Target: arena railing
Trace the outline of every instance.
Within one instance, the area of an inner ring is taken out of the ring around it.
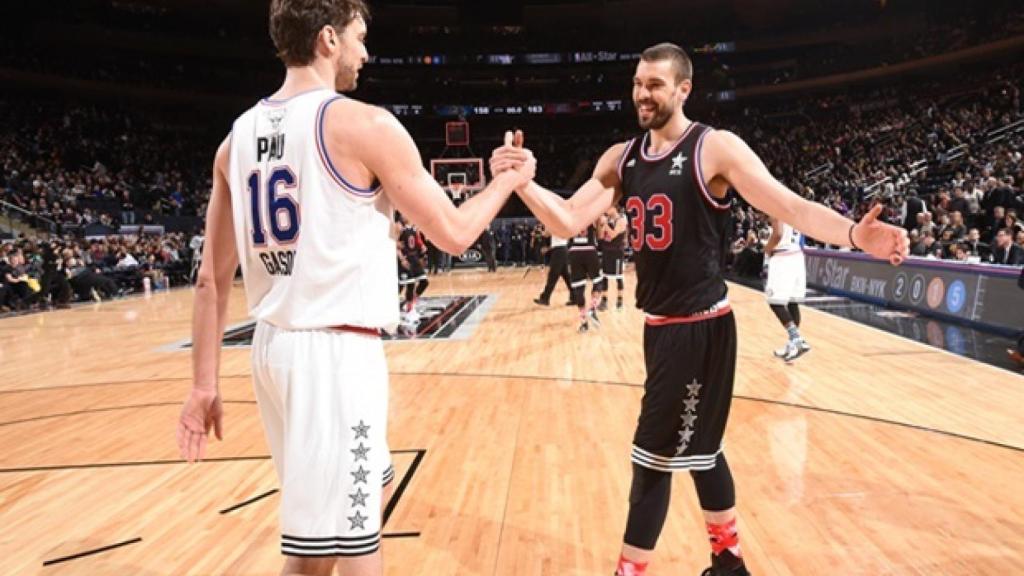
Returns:
[[[1024,120],[1018,120],[992,130],[987,135],[986,144],[994,144],[1008,137],[1014,133],[1024,131]]]
[[[25,223],[31,226],[37,235],[41,234],[48,237],[56,232],[57,228],[57,223],[50,219],[38,215],[17,205],[4,201],[0,201],[0,211],[8,228],[14,233],[14,224],[15,220]],[[32,225],[32,218],[36,219],[36,225]],[[45,229],[40,229],[39,224],[43,224]],[[19,218],[14,218],[16,214]]]

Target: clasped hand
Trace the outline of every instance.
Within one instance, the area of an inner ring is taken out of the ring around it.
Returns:
[[[523,148],[524,135],[522,131],[516,130],[515,132],[509,131],[505,133],[503,146],[495,149],[490,159],[490,168],[493,177],[510,170],[515,171],[519,179],[516,189],[524,186],[534,179],[536,171],[536,160],[530,150]]]

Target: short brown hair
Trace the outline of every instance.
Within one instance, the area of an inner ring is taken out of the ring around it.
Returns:
[[[675,44],[666,42],[652,46],[644,50],[640,58],[646,62],[653,62],[665,60],[671,60],[672,66],[676,74],[677,82],[689,79],[692,79],[693,74],[692,63],[689,57],[683,49]]]
[[[370,18],[369,7],[364,0],[272,0],[270,8],[269,30],[279,58],[288,66],[303,66],[311,64],[314,58],[316,40],[317,36],[324,26],[334,26],[339,33],[357,17],[361,17],[368,22]]]

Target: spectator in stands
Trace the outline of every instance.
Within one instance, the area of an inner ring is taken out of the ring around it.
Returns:
[[[1016,200],[1013,189],[1004,182],[994,177],[989,177],[986,183],[986,193],[984,205],[988,208],[1013,206]]]
[[[962,262],[967,262],[969,254],[966,244],[957,243],[952,246],[952,259]]]
[[[922,233],[919,242],[911,246],[911,255],[923,257],[927,256],[933,252],[933,247],[935,243],[934,233],[930,230],[929,230]]]
[[[990,261],[991,255],[991,251],[988,245],[980,240],[980,232],[978,228],[971,228],[968,232],[965,244],[967,251],[969,255],[978,257],[981,261],[986,262]]]
[[[1002,228],[1005,217],[1005,208],[1002,206],[994,206],[992,210],[992,214],[988,219],[986,226],[986,235],[988,238],[990,243],[994,243],[995,237],[1000,228]]]
[[[916,188],[911,188],[905,201],[906,205],[906,215],[904,220],[903,227],[909,231],[914,228],[920,226],[923,221],[923,217],[919,216],[928,210],[924,201],[918,197]]]
[[[135,268],[139,267],[139,263],[129,251],[123,250],[117,253],[117,262],[114,269],[123,270]]]
[[[93,299],[99,302],[103,297],[112,298],[118,294],[118,287],[115,281],[101,274],[99,268],[92,268],[73,255],[73,251],[65,249],[63,253],[65,260],[64,267],[68,274],[69,284],[81,300]]]
[[[1010,229],[1013,234],[1020,230],[1024,230],[1024,223],[1021,223],[1018,219],[1016,210],[1010,209],[1007,211],[1002,224],[1002,227]]]
[[[121,225],[131,225],[135,223],[135,208],[130,196],[130,192],[128,190],[124,190],[122,194],[121,203]]]
[[[918,214],[918,228],[922,234],[929,232],[936,234],[938,227],[933,221],[931,212],[926,211]]]
[[[952,230],[952,239],[959,240],[965,236],[966,230],[961,211],[955,210],[949,213],[950,222],[947,228]]]
[[[25,256],[21,249],[14,249],[5,257],[0,260],[0,276],[9,293],[8,302],[4,304],[9,308],[21,310],[28,309],[36,300],[37,290],[32,287],[32,279],[27,273]]]
[[[916,228],[910,230],[908,234],[908,238],[911,251],[912,255],[914,247],[918,245],[922,240],[920,232]]]
[[[964,214],[968,213],[969,206],[966,197],[966,193],[961,185],[957,185],[954,189],[954,196],[949,205],[950,212],[959,212],[960,214]]]
[[[1003,228],[998,231],[995,238],[995,247],[992,251],[993,262],[997,264],[1016,266],[1014,265],[1024,265],[1024,248],[1015,244],[1013,240],[1012,230],[1008,228]]]

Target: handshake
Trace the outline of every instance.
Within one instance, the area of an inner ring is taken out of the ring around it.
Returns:
[[[490,167],[493,178],[498,179],[499,175],[507,173],[506,178],[515,178],[516,183],[514,187],[518,191],[526,186],[534,179],[536,172],[536,160],[531,151],[523,148],[524,136],[522,130],[516,130],[515,132],[509,131],[505,133],[503,146],[495,149],[490,159]]]

